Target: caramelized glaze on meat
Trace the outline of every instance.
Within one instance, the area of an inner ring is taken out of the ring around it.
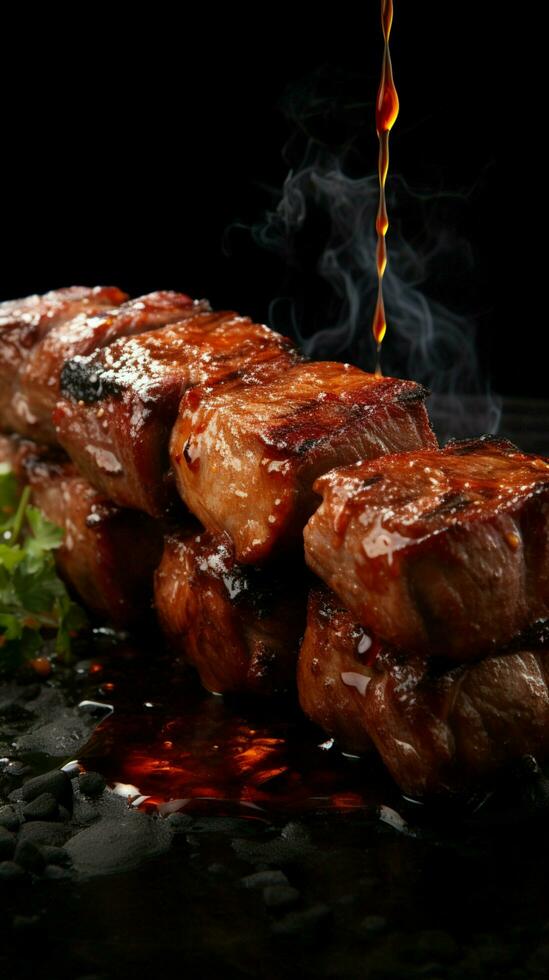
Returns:
[[[387,456],[373,463],[366,462],[328,474],[315,484],[324,501],[305,529],[306,560],[312,569],[331,587],[359,621],[392,646],[408,652],[436,655],[464,661],[505,645],[531,622],[549,614],[549,462],[520,452],[509,443],[486,438],[451,444],[444,449]]]
[[[354,753],[368,752],[373,746],[364,723],[364,694],[372,674],[371,660],[378,647],[364,629],[356,623],[334,594],[323,588],[314,588],[309,594],[305,635],[300,649],[297,674],[299,700],[304,713],[336,740],[342,749]]]
[[[166,537],[163,557],[155,577],[155,604],[161,626],[174,649],[178,651],[196,668],[205,687],[217,693],[239,692],[271,695],[294,687],[297,652],[304,627],[305,607],[304,568],[299,576],[288,576],[288,569],[257,570],[236,564],[230,541],[226,536],[214,537],[208,534],[176,533]]]
[[[233,313],[211,312],[196,304],[178,324],[121,340],[88,357],[76,358],[67,363],[62,374],[62,398],[54,413],[59,441],[90,481],[120,505],[142,509],[153,515],[160,515],[168,509],[175,496],[169,465],[168,443],[182,394],[192,385],[195,390],[192,398],[198,400],[222,382],[225,387],[289,368],[298,356],[287,340],[265,327]]]
[[[154,571],[160,561],[162,550],[162,533],[158,523],[142,513],[122,509],[114,505],[80,476],[71,463],[52,463],[43,459],[26,459],[27,478],[31,488],[33,502],[49,520],[61,527],[65,533],[63,544],[55,553],[56,563],[60,573],[89,610],[120,628],[135,625],[151,612]]]
[[[202,399],[193,390],[183,398],[171,441],[171,457],[180,493],[189,508],[212,533],[228,532],[235,544],[237,560],[253,564],[300,541],[303,526],[319,502],[311,487],[318,476],[337,465],[389,452],[436,445],[423,402],[424,390],[411,382],[377,378],[348,365],[324,362],[296,364],[262,383],[241,383],[209,392]]]
[[[169,291],[160,291],[130,300],[112,309],[89,313],[85,310],[72,319],[55,325],[40,342],[34,345],[22,367],[18,378],[17,420],[16,429],[23,434],[50,443],[56,443],[55,428],[52,421],[52,413],[60,393],[60,378],[65,361],[77,356],[84,356],[111,343],[120,337],[133,336],[177,321],[192,305],[192,300],[186,295]]]
[[[0,463],[6,463],[15,474],[21,486],[30,483],[33,504],[65,532],[64,543],[54,553],[57,566],[61,575],[88,609],[117,627],[132,626],[145,618],[151,610],[153,573],[160,560],[162,551],[162,533],[160,525],[144,514],[118,508],[91,487],[61,451],[50,447],[41,447],[29,440],[12,437],[0,436]]]
[[[549,755],[549,653],[546,630],[539,630],[534,644],[493,655],[477,663],[458,666],[443,672],[427,659],[396,654],[363,632],[328,590],[316,590],[309,601],[307,627],[298,663],[298,686],[300,702],[307,715],[337,739],[343,749],[362,754],[373,742],[392,776],[405,794],[418,797],[447,791],[456,792],[474,790],[504,765],[529,753],[541,757]]]
[[[49,331],[79,315],[90,316],[108,308],[117,306],[128,297],[116,287],[70,287],[52,291],[43,295],[34,295],[23,299],[0,303],[0,428],[4,431],[17,430],[20,426],[26,433],[28,421],[25,414],[25,406],[21,402],[19,388],[19,375],[33,348],[42,341]]]

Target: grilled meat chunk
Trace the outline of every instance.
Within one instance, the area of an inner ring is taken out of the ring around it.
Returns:
[[[61,575],[89,609],[119,627],[131,626],[144,618],[151,609],[153,574],[162,554],[162,532],[159,524],[144,514],[118,508],[97,492],[82,478],[60,450],[38,446],[29,440],[0,436],[0,462],[9,464],[21,485],[30,484],[33,503],[54,523],[64,530],[66,539],[54,555]]]
[[[166,538],[162,560],[155,576],[155,604],[160,624],[173,648],[179,652],[196,668],[205,687],[217,693],[241,692],[268,695],[294,688],[297,652],[305,623],[305,605],[304,568],[294,582],[289,579],[287,569],[260,570],[239,566],[235,561],[231,543],[227,536],[215,536],[195,533],[173,533]]]
[[[192,298],[176,292],[158,291],[126,302],[114,308],[90,314],[84,311],[74,318],[56,325],[31,350],[19,373],[17,405],[17,430],[23,434],[50,443],[56,443],[56,436],[52,413],[60,394],[60,378],[65,361],[77,356],[84,356],[106,346],[121,337],[132,336],[161,327],[179,320],[192,306]]]
[[[77,316],[92,316],[106,309],[117,306],[127,299],[126,294],[114,287],[70,287],[53,291],[40,296],[34,295],[23,299],[0,303],[0,429],[4,431],[13,430],[27,432],[29,423],[24,402],[21,398],[19,387],[20,373],[32,351],[53,329]]]
[[[312,488],[315,478],[338,465],[395,451],[437,445],[424,407],[424,389],[411,382],[379,378],[352,367],[331,362],[299,363],[262,384],[246,383],[224,386],[200,399],[192,390],[182,401],[171,441],[171,456],[179,490],[189,509],[214,533],[228,532],[234,542],[237,561],[255,564],[301,540],[302,528],[319,502]]]
[[[505,765],[529,753],[542,757],[549,754],[549,654],[547,629],[523,647],[493,655],[477,663],[455,666],[443,672],[425,657],[407,657],[394,653],[364,632],[328,590],[316,590],[310,598],[306,631],[298,662],[298,686],[300,702],[307,715],[337,739],[343,749],[362,754],[373,742],[392,776],[405,794],[419,797],[448,791],[456,792],[473,790]]]
[[[62,373],[61,387],[63,396],[54,413],[59,441],[89,480],[119,505],[142,509],[154,516],[161,516],[177,498],[170,469],[168,444],[182,394],[192,385],[202,392],[222,383],[236,385],[238,378],[262,377],[288,368],[298,356],[287,340],[265,327],[232,313],[212,312],[196,304],[176,325],[130,338],[124,338],[89,356],[68,361]]]
[[[441,451],[428,450],[389,456],[372,463],[366,462],[327,474],[315,484],[324,501],[305,529],[306,560],[311,568],[333,589],[358,622],[392,646],[405,651],[464,660],[501,648],[532,622],[549,614],[549,461],[523,454],[508,442],[485,438],[453,443]]]
[[[361,754],[371,750],[373,745],[364,722],[364,697],[372,672],[371,664],[380,646],[359,626],[333,593],[322,587],[310,589],[307,607],[307,624],[298,659],[297,678],[299,700],[304,713],[336,740],[342,749]]]

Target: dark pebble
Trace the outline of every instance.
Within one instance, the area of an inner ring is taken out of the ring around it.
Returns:
[[[23,825],[19,833],[19,841],[27,841],[40,846],[44,845],[59,846],[64,844],[69,833],[68,829],[65,824],[43,821],[32,821]]]
[[[15,832],[17,831],[20,825],[20,820],[16,810],[13,806],[8,805],[0,807],[0,826],[10,831]]]
[[[24,871],[18,864],[10,860],[0,862],[0,881],[5,881],[9,882],[19,880],[24,877]]]
[[[96,772],[85,772],[80,775],[78,779],[78,783],[80,791],[83,795],[93,798],[99,797],[103,792],[106,786],[106,781],[102,775]]]
[[[26,802],[30,802],[45,793],[50,794],[57,802],[62,804],[69,809],[72,809],[72,788],[69,776],[64,772],[60,770],[53,770],[49,772],[31,779],[24,784],[21,791],[22,799]]]
[[[174,832],[175,833],[187,833],[192,827],[194,822],[192,817],[188,815],[175,812],[165,818],[167,823]]]
[[[288,879],[282,870],[270,870],[260,871],[246,876],[241,879],[241,883],[245,888],[254,889],[265,888],[269,886],[274,886],[289,885]]]
[[[0,861],[12,859],[15,848],[15,838],[13,834],[5,828],[0,826]]]
[[[58,846],[45,845],[41,847],[41,852],[47,865],[56,865],[66,867],[71,864],[71,859],[69,854],[65,848]]]
[[[217,877],[225,877],[229,875],[228,869],[225,865],[215,862],[208,866],[207,870],[210,875]]]
[[[300,894],[298,890],[288,885],[269,885],[263,889],[263,900],[265,905],[269,908],[274,909],[279,909],[294,904],[298,901]]]
[[[331,915],[330,910],[326,905],[320,903],[305,910],[289,913],[272,925],[271,930],[274,935],[287,938],[298,937],[300,942],[306,939],[312,940],[318,938],[328,923]]]
[[[41,821],[47,821],[54,820],[59,818],[59,808],[56,800],[54,796],[46,792],[33,799],[24,806],[23,813],[25,820],[30,821],[36,820]]]
[[[43,877],[50,880],[70,879],[72,876],[71,872],[68,868],[62,867],[56,864],[51,864],[46,866],[43,873]]]
[[[45,863],[44,859],[38,847],[30,841],[24,840],[18,843],[15,851],[14,858],[15,862],[28,871],[38,874],[43,870]]]

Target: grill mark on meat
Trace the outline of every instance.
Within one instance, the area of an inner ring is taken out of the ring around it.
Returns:
[[[432,519],[441,515],[455,513],[468,507],[471,502],[471,498],[464,494],[459,492],[447,492],[443,497],[439,503],[431,510],[424,511],[423,516],[426,519]]]

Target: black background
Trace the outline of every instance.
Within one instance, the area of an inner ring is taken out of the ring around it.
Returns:
[[[256,245],[246,231],[226,232],[236,224],[252,225],[276,199],[267,188],[280,188],[288,169],[288,141],[295,144],[296,126],[280,109],[318,79],[326,107],[314,121],[314,136],[330,145],[349,144],[355,176],[374,172],[377,163],[373,111],[382,53],[378,2],[367,0],[361,8],[339,5],[332,10],[262,7],[249,14],[217,13],[214,7],[191,13],[158,6],[115,19],[109,9],[79,7],[77,21],[20,23],[4,30],[3,102],[1,299],[72,283],[115,283],[135,294],[157,288],[177,288],[263,319],[285,276],[284,263]],[[439,214],[460,240],[469,242],[473,262],[466,272],[458,270],[445,300],[459,305],[477,320],[480,355],[486,375],[502,393],[544,395],[544,371],[529,364],[523,344],[511,341],[511,300],[505,283],[504,324],[498,311],[502,271],[495,256],[502,234],[496,189],[495,132],[501,80],[495,53],[499,43],[489,7],[472,3],[414,3],[397,0],[391,47],[402,109],[392,135],[391,170],[422,189],[467,191],[461,206]]]

